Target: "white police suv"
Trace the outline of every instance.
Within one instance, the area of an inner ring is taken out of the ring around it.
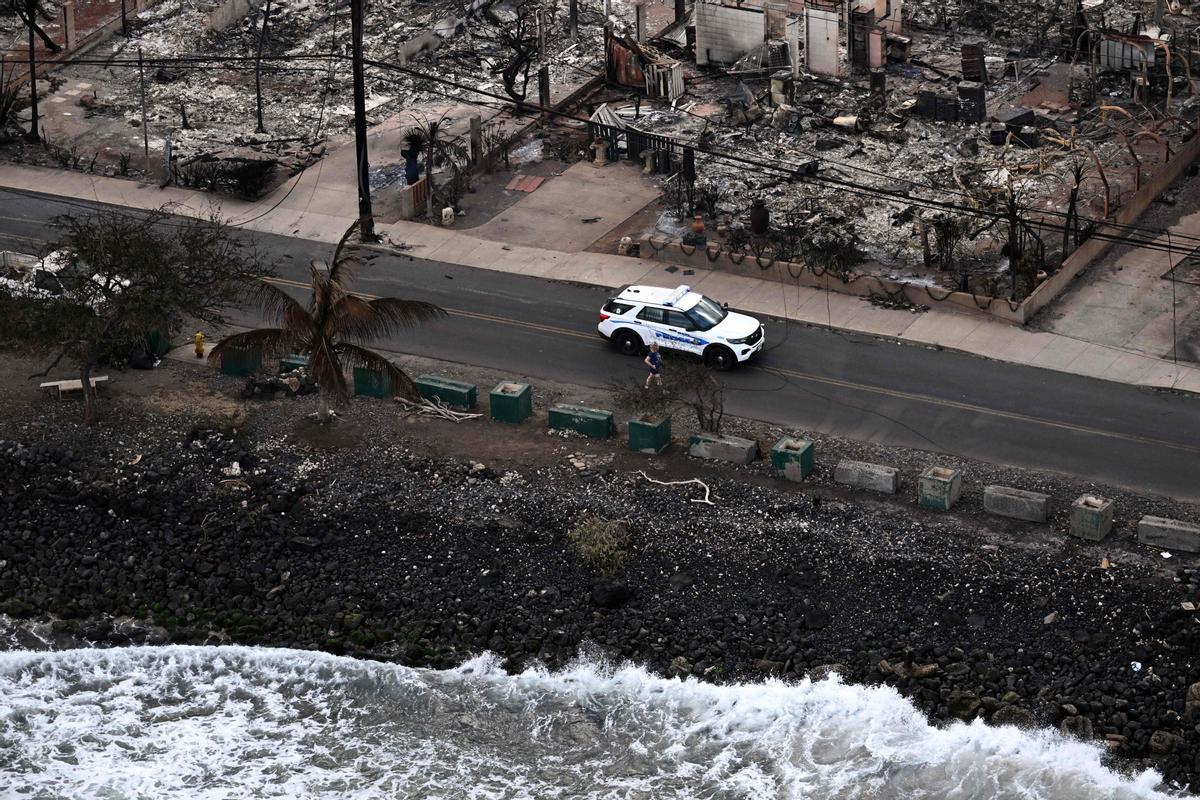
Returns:
[[[683,285],[673,289],[649,286],[627,286],[603,306],[598,327],[600,334],[614,343],[622,353],[638,356],[653,341],[662,347],[700,355],[714,369],[725,370],[747,360],[762,348],[764,341],[764,328],[755,318],[727,310],[725,306]]]

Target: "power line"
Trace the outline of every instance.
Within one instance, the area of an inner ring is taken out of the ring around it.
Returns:
[[[942,201],[914,197],[898,192],[891,192],[874,187],[867,188],[811,172],[801,172],[810,165],[797,165],[792,162],[779,162],[787,166],[779,166],[697,145],[693,148],[696,152],[727,161],[779,179],[813,181],[837,187],[841,191],[874,199],[920,206],[930,209],[952,211],[961,214],[996,221],[1008,220],[1008,216],[1005,212],[973,208]],[[500,100],[515,106],[516,102],[492,92],[467,86],[447,78],[427,74],[404,66],[366,58],[365,63],[378,68],[397,71],[427,80]],[[1090,235],[1099,240],[1166,252],[1167,248],[1156,241],[1108,234],[1098,230]],[[533,103],[524,103],[533,110],[579,122],[589,122],[584,118]],[[1019,216],[1017,222],[1032,228],[1039,224]],[[1100,220],[1097,225],[1104,226],[1108,224]]]
[[[1003,212],[964,206],[941,200],[914,197],[903,192],[849,183],[811,170],[812,162],[801,164],[781,159],[773,164],[720,151],[698,144],[690,147],[696,152],[782,180],[805,180],[834,187],[843,192],[887,202],[897,202],[919,207],[996,221],[1007,218]],[[449,86],[457,89],[495,99],[507,107],[518,106],[517,102],[511,98],[397,64],[373,59],[364,59],[364,64],[380,69],[400,72],[419,79]],[[190,65],[253,62],[253,57],[226,56],[212,57],[190,55],[186,56],[146,59],[150,65]],[[1154,240],[1114,235],[1098,230],[1091,234],[1092,238],[1146,249],[1164,251],[1169,249]],[[1114,230],[1149,235],[1166,233],[1166,229],[1158,229],[1104,220],[1089,220],[1096,226]],[[138,61],[131,59],[70,59],[53,64],[92,64],[104,66],[136,66]],[[919,185],[912,181],[825,157],[815,157],[815,161],[824,161],[914,186]],[[526,101],[520,105],[549,115],[586,123],[588,119]],[[324,56],[289,55],[285,56],[264,56],[263,61],[288,62],[315,60]],[[1020,216],[1017,221],[1030,228],[1045,228],[1044,224]],[[1048,209],[1037,209],[1038,214],[1066,218],[1067,214]],[[495,107],[487,104],[478,103],[447,93],[440,93],[445,96],[482,107]],[[1200,237],[1181,234],[1171,234],[1176,238],[1200,243]],[[950,195],[970,196],[956,190],[926,187]],[[347,56],[334,57],[349,60]]]

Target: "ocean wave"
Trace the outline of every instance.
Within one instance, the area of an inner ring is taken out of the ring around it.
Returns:
[[[171,646],[0,653],[0,796],[139,798],[490,798],[682,799],[839,798],[1037,799],[1156,798],[1160,777],[1151,770],[1125,776],[1102,765],[1102,748],[1048,731],[1032,732],[973,723],[936,727],[891,688],[847,685],[837,680],[724,685],[657,677],[634,665],[611,665],[585,658],[558,672],[535,669],[508,676],[494,656],[480,656],[451,671],[424,670],[305,651],[263,648]]]

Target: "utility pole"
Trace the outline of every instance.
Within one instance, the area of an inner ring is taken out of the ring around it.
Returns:
[[[36,67],[35,52],[35,24],[36,4],[35,0],[28,0],[27,5],[29,36],[28,34],[29,52],[29,78],[31,94],[31,126],[26,138],[29,142],[36,143],[40,141]]]
[[[139,76],[141,100],[141,110],[144,144],[144,151],[146,171],[150,173],[150,163],[148,143],[148,126],[146,93],[143,55],[141,47],[138,47],[138,58]]]
[[[363,0],[351,0],[352,32],[352,53],[356,156],[358,179],[359,219],[359,233],[362,241],[375,241],[373,214],[370,195],[368,154],[367,149],[367,127],[365,107],[365,92],[363,58]]]
[[[547,22],[544,9],[540,8],[537,11],[538,53],[539,68],[538,72],[539,94],[539,105],[541,106],[543,118],[548,118],[548,111],[551,102],[550,87],[549,64],[546,53]]]
[[[258,45],[255,66],[256,99],[257,113],[257,127],[256,132],[262,134],[266,132],[263,120],[263,105],[261,83],[261,60],[268,31],[268,22],[271,9],[271,0],[267,0],[264,9],[262,25]]]

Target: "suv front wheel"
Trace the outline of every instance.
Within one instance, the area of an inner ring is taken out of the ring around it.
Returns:
[[[627,330],[621,330],[613,336],[613,341],[619,351],[623,354],[632,356],[641,354],[644,344],[639,336],[634,332]]]
[[[737,362],[735,354],[729,348],[719,345],[715,345],[708,348],[704,354],[705,362],[712,368],[719,371],[726,371],[732,368]]]

